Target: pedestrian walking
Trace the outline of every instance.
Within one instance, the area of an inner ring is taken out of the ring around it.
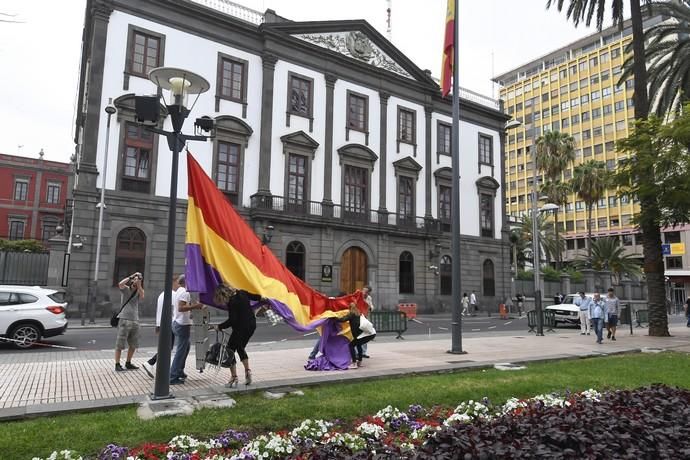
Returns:
[[[476,315],[478,311],[478,305],[476,295],[474,290],[473,290],[470,296],[470,307],[472,314],[472,316],[476,316]]]
[[[583,291],[581,291],[574,301],[574,304],[579,307],[579,316],[581,331],[581,335],[590,335],[590,317],[589,310],[591,299],[587,297]]]
[[[250,306],[250,300],[257,301],[266,300],[259,295],[240,290],[225,284],[219,284],[214,293],[214,304],[226,306],[228,311],[228,319],[217,326],[217,330],[222,330],[232,327],[232,332],[227,343],[227,357],[223,364],[230,368],[231,378],[225,386],[229,388],[238,386],[238,378],[236,370],[236,363],[235,352],[239,357],[245,371],[245,384],[249,386],[252,382],[252,375],[247,354],[245,349],[256,328],[256,317]]]
[[[174,337],[176,343],[175,354],[172,363],[170,373],[170,385],[183,384],[187,377],[184,371],[186,365],[186,361],[191,347],[191,327],[193,323],[190,314],[191,310],[202,309],[203,305],[198,302],[192,303],[190,294],[186,289],[186,284],[185,275],[180,275],[177,280],[178,288],[175,293],[173,305],[173,313],[174,317],[172,326]]]
[[[362,359],[363,353],[362,346],[375,338],[376,334],[372,327],[366,327],[364,325],[365,321],[370,326],[372,324],[359,311],[355,303],[349,304],[349,313],[345,316],[338,319],[339,322],[349,322],[352,338],[349,344],[352,362],[350,368],[352,369],[362,367]]]
[[[462,316],[464,316],[468,314],[469,302],[469,298],[467,294],[468,293],[463,293],[462,301],[462,313],[461,311]]]
[[[165,292],[163,290],[160,294],[157,300],[157,304],[155,328],[156,335],[159,334],[164,301],[164,296]],[[157,352],[145,363],[142,366],[149,377],[154,378],[154,367],[157,362]],[[174,275],[172,281],[171,305],[174,305],[175,299],[175,292],[179,287],[177,280],[178,275]],[[174,334],[171,334],[171,350],[174,346]],[[172,322],[172,312],[171,314],[171,326]]]
[[[592,300],[589,304],[590,316],[594,329],[597,338],[596,343],[601,344],[603,340],[603,326],[606,316],[606,309],[604,301],[600,297],[600,293],[595,292]]]
[[[115,370],[119,372],[126,370],[135,370],[140,368],[131,362],[136,349],[139,343],[139,301],[144,298],[143,277],[140,272],[136,272],[123,279],[117,284],[121,292],[121,309],[117,317],[119,320],[115,348]],[[122,350],[125,348],[126,343],[128,348],[124,369],[120,363]]]
[[[523,293],[518,293],[516,296],[517,305],[518,311],[519,316],[521,317],[522,315],[525,297]]]
[[[561,302],[561,295],[558,291],[554,296],[554,301],[556,305],[560,304]]]
[[[371,285],[367,285],[362,288],[363,298],[366,303],[368,307],[367,312],[365,315],[368,319],[374,308],[373,301],[371,296],[372,290]],[[364,358],[371,358],[368,354],[368,343],[363,343],[362,348],[363,353],[362,356]]]
[[[617,341],[615,336],[620,308],[620,301],[615,295],[613,288],[608,288],[607,295],[604,300],[606,308],[606,314],[607,332],[607,337],[613,341]]]
[[[690,327],[690,298],[689,296],[686,300],[684,307],[686,318],[687,316],[687,327]]]

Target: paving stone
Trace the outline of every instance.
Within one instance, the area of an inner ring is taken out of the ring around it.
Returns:
[[[192,399],[196,408],[231,408],[236,405],[236,401],[233,399],[223,395],[204,395],[200,396],[196,396]]]
[[[493,365],[495,369],[503,371],[513,371],[522,370],[526,369],[526,366],[510,363],[497,363]]]

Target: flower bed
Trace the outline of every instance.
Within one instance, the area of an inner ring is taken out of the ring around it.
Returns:
[[[338,421],[306,420],[290,431],[262,434],[250,438],[247,433],[229,430],[214,438],[204,441],[185,435],[176,436],[168,444],[151,444],[130,448],[109,444],[97,456],[98,460],[151,459],[194,460],[273,459],[409,458],[413,459],[452,458],[552,458],[556,459],[605,458],[690,458],[690,391],[657,385],[630,391],[613,391],[602,393],[592,390],[576,393],[541,395],[527,400],[511,399],[500,405],[495,405],[487,399],[463,402],[454,408],[436,407],[428,409],[413,405],[404,410],[388,406],[372,416],[349,425]],[[70,451],[61,451],[49,456],[50,460],[85,459]]]

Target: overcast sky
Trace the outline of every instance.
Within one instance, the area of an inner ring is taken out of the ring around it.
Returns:
[[[67,162],[74,151],[73,134],[74,108],[77,90],[85,0],[1,0],[0,13],[13,14],[18,23],[0,22],[0,60],[3,70],[0,75],[0,153],[36,157],[42,148],[47,159]],[[582,27],[577,29],[556,9],[545,11],[546,0],[460,0],[460,86],[488,95],[498,92],[489,78],[517,66],[595,31]],[[440,71],[446,0],[392,0],[392,38],[395,45],[422,69],[430,69],[437,78]],[[296,20],[365,19],[386,36],[386,0],[234,0],[256,10],[274,9],[279,15]]]

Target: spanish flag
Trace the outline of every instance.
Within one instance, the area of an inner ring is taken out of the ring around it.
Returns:
[[[287,269],[261,241],[204,171],[189,152],[187,156],[188,174],[188,199],[185,253],[187,290],[199,293],[201,302],[213,306],[213,293],[217,285],[224,282],[236,288],[260,295],[269,299],[271,309],[298,331],[307,331],[319,328],[322,334],[322,352],[328,357],[331,368],[344,368],[349,364],[348,342],[351,336],[347,323],[338,323],[332,319],[344,316],[350,303],[354,302],[363,313],[368,309],[360,291],[343,297],[329,297],[313,289]]]
[[[442,63],[441,82],[442,95],[445,97],[451,92],[451,80],[453,76],[455,37],[456,22],[455,11],[455,0],[447,0],[447,10],[445,28],[445,32]]]

